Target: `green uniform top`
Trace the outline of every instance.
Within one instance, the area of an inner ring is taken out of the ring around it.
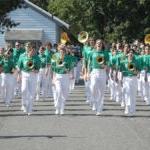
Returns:
[[[28,57],[26,53],[25,53],[21,55],[20,55],[17,65],[19,69],[26,72],[30,72],[34,70],[39,70],[40,68],[40,59],[38,55],[35,55],[30,58]],[[32,63],[29,63],[30,62]]]
[[[123,62],[122,60],[119,66],[119,70],[122,72],[123,76],[136,76],[137,75],[137,71],[141,70],[140,69],[140,62],[136,60],[138,59],[133,58],[131,62],[129,63],[128,60],[128,58],[126,58]],[[135,69],[131,70],[129,66],[129,65],[130,63],[133,67]]]
[[[103,69],[103,65],[107,65],[107,64],[109,60],[109,58],[108,51],[102,50],[101,51],[93,50],[93,52],[89,54],[91,55],[89,56],[90,58],[89,57],[90,61],[89,59],[90,63],[89,64],[91,65],[91,69]],[[101,57],[104,61],[104,63],[100,64],[98,59],[100,58],[101,60]]]
[[[26,51],[25,50],[20,48],[20,49],[13,48],[13,59],[15,63],[16,66],[17,64],[17,63],[21,54],[22,54]]]
[[[78,61],[78,57],[74,56],[75,55],[70,55],[71,62],[72,68],[76,67]]]
[[[11,57],[9,58],[5,58],[3,57],[0,62],[1,67],[2,65],[2,69],[3,71],[1,72],[6,73],[12,73],[12,71],[15,67],[15,64],[12,58]]]
[[[40,59],[40,68],[44,68],[48,65],[46,64],[49,64],[48,60],[45,54],[40,54],[38,55]]]
[[[88,56],[92,49],[90,46],[86,45],[84,45],[82,52],[83,60],[83,64],[87,69],[88,61]]]
[[[3,55],[0,55],[0,63],[2,61],[3,57]]]
[[[136,51],[134,52],[134,56],[137,60],[140,54]]]
[[[60,74],[65,74],[69,72],[72,68],[73,64],[72,66],[72,57],[71,59],[70,55],[65,54],[64,58],[65,59],[61,60],[61,56],[59,52],[58,52],[56,53],[52,56],[51,66],[52,68],[53,73],[54,72]]]
[[[92,58],[90,58],[92,54],[94,51],[95,50],[92,50],[88,52],[87,61],[88,65],[88,69],[91,73],[92,69],[92,64],[90,59]]]
[[[141,60],[139,60],[141,63],[141,70],[146,70],[149,74],[150,72],[150,55],[142,55],[139,59]]]
[[[123,52],[122,49],[117,49],[117,54],[121,54]]]
[[[118,55],[117,54],[113,55],[110,51],[109,55],[109,59],[108,66],[114,69],[117,69],[118,67]]]
[[[123,52],[119,52],[118,54],[117,52],[118,61],[118,65],[121,65],[119,64],[126,60],[127,56],[127,54],[126,56]]]
[[[52,56],[54,53],[53,51],[49,50],[46,48],[45,50],[45,54],[47,61],[48,64],[51,64],[51,60]]]

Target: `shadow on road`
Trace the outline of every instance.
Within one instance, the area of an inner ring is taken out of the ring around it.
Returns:
[[[150,115],[141,115],[127,116],[123,114],[121,115],[120,113],[119,115],[115,114],[101,114],[100,116],[96,116],[94,113],[92,114],[93,113],[89,114],[91,113],[80,114],[70,113],[72,114],[67,113],[63,115],[56,115],[53,113],[47,114],[49,113],[42,113],[44,114],[40,113],[34,113],[30,116],[28,116],[25,114],[13,114],[9,113],[11,114],[0,114],[0,117],[14,117],[19,116],[17,117],[21,116],[28,117],[28,118],[33,117],[46,116],[61,117],[80,117],[89,116],[93,116],[101,118],[101,117],[116,118],[150,118]]]
[[[68,136],[62,135],[19,135],[11,136],[13,135],[9,136],[0,136],[0,139],[8,139],[21,138],[59,138],[63,137],[63,138]]]

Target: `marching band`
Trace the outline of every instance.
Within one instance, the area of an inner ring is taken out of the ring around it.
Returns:
[[[31,42],[27,42],[24,48],[21,48],[19,41],[15,43],[15,48],[9,48],[5,50],[0,47],[0,94],[7,107],[11,107],[11,100],[19,94],[21,97],[21,110],[31,116],[34,99],[35,100],[44,99],[49,97],[53,97],[55,110],[55,114],[63,115],[64,113],[66,100],[74,88],[75,84],[79,82],[80,75],[82,75],[85,85],[86,102],[90,105],[95,114],[99,116],[103,112],[104,100],[105,102],[104,93],[107,87],[110,93],[110,100],[120,103],[120,106],[124,108],[124,114],[126,115],[133,116],[136,111],[136,98],[137,94],[141,96],[146,105],[150,105],[150,47],[148,44],[138,43],[113,43],[109,49],[105,47],[105,42],[101,39],[94,40],[93,38],[89,37],[87,32],[82,32],[78,38],[79,42],[83,44],[83,46],[77,49],[76,47],[70,44],[66,44],[66,41],[57,45],[57,49],[52,49],[52,44],[48,42],[40,47],[39,50],[35,50]]]

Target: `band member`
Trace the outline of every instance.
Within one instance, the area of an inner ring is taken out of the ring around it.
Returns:
[[[0,66],[0,97],[2,92],[1,87],[2,89],[1,84],[2,80],[1,77],[2,69],[2,65],[1,65]],[[4,49],[2,48],[0,48],[0,64],[2,64],[1,63],[4,53]]]
[[[118,78],[118,89],[120,94],[118,95],[120,95],[119,99],[121,100],[121,107],[124,107],[125,105],[125,104],[124,89],[122,85],[122,74],[119,70],[118,72],[118,76],[117,74]],[[127,56],[128,56],[129,48],[129,44],[125,44],[123,48],[123,51],[118,54],[118,65],[126,60]]]
[[[117,64],[118,66],[117,62],[118,63],[117,59],[118,61],[117,52],[116,45],[117,44],[113,43],[112,44],[111,52],[109,54],[109,64],[108,62],[109,68],[109,81],[110,95],[111,93],[110,99],[112,100],[116,100],[114,101],[118,102],[120,98],[119,95],[120,94],[117,78]]]
[[[145,46],[145,54],[141,56],[141,62],[142,60],[141,65],[142,70],[140,74],[140,78],[142,83],[142,96],[147,105],[150,105],[150,48],[149,46]]]
[[[75,51],[75,53],[74,54],[77,59],[77,61],[76,72],[75,81],[78,85],[79,82],[81,73],[82,63],[81,58],[82,58],[81,54],[82,56],[80,49],[81,49],[79,45],[75,45],[74,49]]]
[[[131,49],[128,54],[128,55],[125,60],[121,62],[119,67],[122,74],[123,87],[124,91],[123,89],[125,101],[125,112],[123,112],[127,115],[133,115],[135,112],[136,101],[137,85],[137,74],[139,70],[140,63],[136,60],[133,54],[133,52]]]
[[[89,61],[89,57],[93,51],[94,49],[95,44],[95,40],[93,38],[89,38],[88,41],[88,45],[84,45],[83,59],[83,63],[84,73],[83,72],[85,85],[86,93],[86,98],[87,96],[86,101],[86,102],[90,104],[91,105],[92,105],[91,102],[92,104],[90,89],[90,82],[91,84],[90,80],[91,82],[90,77],[90,73],[88,78],[87,76],[88,72],[88,71],[92,70],[90,69],[91,67]]]
[[[103,41],[101,40],[97,40],[96,43],[95,48],[91,54],[90,56],[90,60],[89,64],[91,67],[91,74],[89,70],[88,73],[89,74],[90,74],[91,83],[90,86],[92,101],[93,107],[97,108],[96,109],[96,115],[100,115],[103,109],[104,93],[104,91],[106,87],[106,66],[109,59],[108,51],[105,51]]]
[[[19,42],[16,42],[15,44],[15,48],[13,48],[13,58],[16,65],[17,65],[17,63],[21,54],[22,54],[26,51],[22,48],[21,47],[21,46]]]
[[[138,83],[138,95],[142,97],[144,100],[144,94],[145,96],[144,92],[145,94],[145,73],[146,73],[144,69],[143,70],[143,66],[141,66],[141,69],[137,77]],[[145,55],[145,50],[146,49],[142,50],[137,58],[139,62],[140,61],[142,64],[143,55]]]
[[[14,89],[14,78],[13,74],[15,67],[15,65],[13,61],[12,56],[13,48],[12,50],[11,48],[7,50],[4,54],[1,60],[0,65],[2,69],[1,76],[2,79],[1,84],[1,88],[2,98],[3,98],[5,103],[7,107],[9,106],[11,101],[12,101],[13,97]]]
[[[21,47],[21,46],[19,42],[16,42],[15,44],[15,48],[13,48],[13,60],[15,64],[16,67],[17,65],[17,63],[21,54],[22,54],[26,51],[22,48]],[[21,76],[19,75],[17,76],[15,76],[16,86],[15,93],[13,93],[17,96],[19,96],[21,92],[21,82],[17,82],[18,76]]]
[[[54,53],[52,50],[52,44],[50,42],[46,42],[45,47],[46,47],[45,51],[45,55],[47,60],[45,61],[47,62],[46,65],[46,84],[47,88],[46,86],[47,91],[46,92],[48,93],[45,93],[46,98],[47,97],[51,96],[49,97],[52,97],[52,82],[51,75],[52,77],[51,65],[50,64],[52,56]]]
[[[47,97],[48,89],[48,78],[47,80],[48,76],[47,78],[48,74],[48,71],[50,63],[51,60],[46,58],[48,57],[45,55],[45,49],[42,45],[39,50],[39,55],[38,55],[40,59],[41,63],[40,65],[40,69],[38,74],[37,85],[37,91],[36,100],[39,100],[40,96],[40,91],[42,95],[43,100],[44,98],[45,100],[46,95]]]
[[[18,67],[21,72],[22,76],[22,85],[21,89],[22,93],[22,109],[25,113],[26,111],[29,116],[32,112],[33,99],[34,99],[36,91],[37,79],[37,74],[40,67],[40,60],[38,56],[34,54],[36,53],[35,52],[31,44],[32,43],[26,43],[25,50],[26,48],[26,52],[20,56],[18,63]]]
[[[119,41],[116,45],[117,53],[118,54],[122,53],[123,52],[123,48],[121,43]]]
[[[77,61],[78,61],[76,56],[74,55],[75,53],[73,49],[73,47],[68,45],[67,47],[66,45],[66,54],[69,55],[72,63],[71,62],[72,67],[71,65],[72,70],[70,71],[71,75],[70,73],[70,79],[69,83],[70,83],[69,87],[70,93],[75,87],[75,83],[76,71]],[[72,76],[73,74],[73,78]]]
[[[71,67],[71,61],[70,56],[67,55],[65,51],[65,45],[63,44],[59,44],[58,47],[58,52],[53,55],[52,58],[52,69],[54,73],[53,74],[53,82],[55,86],[56,94],[56,96],[54,100],[54,104],[56,109],[55,114],[59,114],[63,115],[64,113],[64,108],[67,97],[68,99],[69,89],[69,74],[72,68]]]

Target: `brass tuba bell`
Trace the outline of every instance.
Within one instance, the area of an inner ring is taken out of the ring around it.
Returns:
[[[133,71],[135,71],[135,67],[134,64],[130,63],[128,63],[128,70]]]
[[[34,67],[34,65],[33,60],[29,59],[26,64],[27,64],[28,69],[32,70]]]
[[[150,44],[150,34],[148,34],[145,36],[144,43],[146,44]]]
[[[88,39],[89,35],[88,32],[84,31],[83,31],[79,33],[78,36],[78,41],[81,43],[85,43]]]
[[[63,44],[65,44],[70,41],[70,40],[67,33],[66,32],[62,32],[61,35],[60,43],[61,42]]]
[[[96,61],[100,64],[104,64],[104,57],[102,56],[97,56]]]

